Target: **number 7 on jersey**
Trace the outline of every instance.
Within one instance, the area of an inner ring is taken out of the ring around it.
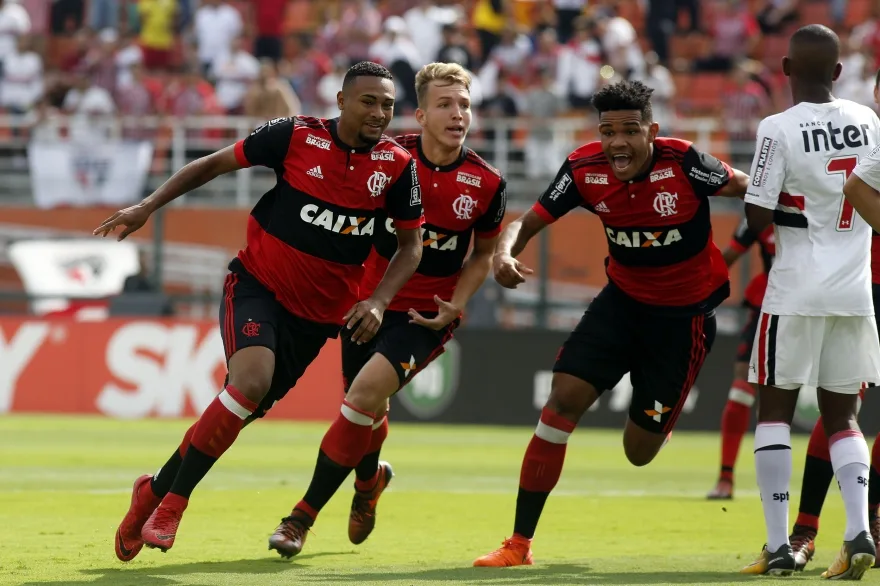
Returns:
[[[829,159],[826,165],[826,173],[830,175],[842,173],[844,184],[858,164],[858,156],[852,155],[848,156],[836,157]],[[853,231],[854,208],[843,195],[841,201],[836,230],[839,231]]]

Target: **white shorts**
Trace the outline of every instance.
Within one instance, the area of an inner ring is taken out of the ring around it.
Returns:
[[[880,383],[880,343],[875,318],[870,316],[778,316],[762,312],[752,352],[749,370],[749,382],[787,389],[797,389],[803,384],[845,394],[857,394],[864,385]]]

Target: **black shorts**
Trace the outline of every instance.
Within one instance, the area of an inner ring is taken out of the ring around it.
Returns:
[[[306,369],[315,359],[328,338],[333,336],[339,331],[339,326],[320,324],[295,316],[283,307],[274,294],[248,273],[234,260],[230,267],[235,267],[225,280],[224,289],[219,315],[221,332],[227,363],[234,353],[243,348],[258,346],[267,347],[275,353],[275,368],[269,390],[252,417],[261,417],[295,385]]]
[[[378,353],[386,357],[396,370],[399,380],[398,390],[406,385],[419,372],[445,351],[444,344],[453,337],[453,332],[460,322],[456,320],[441,330],[434,330],[415,324],[409,324],[410,317],[407,313],[396,311],[385,311],[379,332],[369,342],[359,345],[350,341],[351,331],[344,328],[341,336],[342,364],[344,388],[346,393],[351,383],[373,354]],[[425,317],[430,319],[437,314],[421,313]]]
[[[736,358],[737,362],[750,363],[753,345],[756,337],[760,316],[760,308],[756,308],[749,304],[744,304],[749,312],[747,320],[740,333],[740,341],[738,345]]]
[[[616,385],[626,373],[630,372],[633,389],[629,417],[634,423],[651,432],[666,433],[672,430],[715,338],[716,326],[714,311],[694,316],[681,316],[658,313],[634,301],[612,285],[608,285],[594,299],[577,326],[559,351],[553,371],[577,377],[593,385],[600,394]]]

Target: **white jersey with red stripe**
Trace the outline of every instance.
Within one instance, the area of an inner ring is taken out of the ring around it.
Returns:
[[[845,200],[842,190],[845,181],[862,159],[867,157],[880,142],[880,121],[871,109],[847,100],[837,99],[826,104],[801,103],[783,112],[764,119],[759,126],[755,158],[752,164],[750,185],[744,201],[774,211],[776,255],[769,277],[762,308],[766,314],[812,316],[873,316],[870,260],[871,228]]]

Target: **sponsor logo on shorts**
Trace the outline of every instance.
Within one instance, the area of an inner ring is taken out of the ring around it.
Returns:
[[[243,326],[241,330],[243,335],[247,337],[255,337],[259,336],[260,330],[260,323],[254,322],[250,319]]]
[[[661,422],[663,415],[671,410],[671,408],[667,406],[662,405],[659,401],[654,401],[654,408],[643,411],[656,422]]]
[[[460,347],[456,339],[451,339],[444,346],[445,352],[423,367],[397,395],[402,407],[414,416],[423,420],[431,420],[443,414],[452,403],[456,395],[459,385],[460,361]],[[414,356],[409,362],[414,365]]]

